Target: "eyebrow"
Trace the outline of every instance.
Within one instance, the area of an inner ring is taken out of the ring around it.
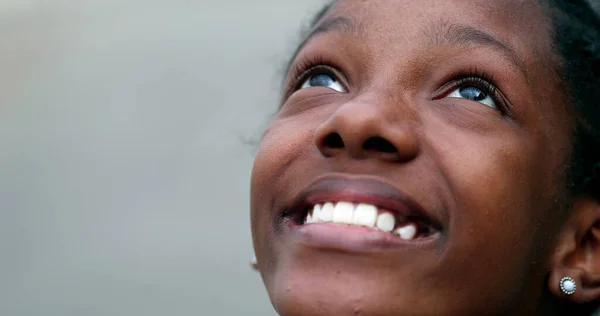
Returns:
[[[521,72],[527,77],[526,68],[523,61],[516,52],[516,51],[507,44],[488,33],[482,30],[466,25],[442,22],[434,24],[431,28],[422,29],[422,33],[426,38],[430,39],[430,45],[452,45],[457,46],[472,45],[490,47],[500,52]]]
[[[470,26],[445,22],[433,23],[431,27],[422,29],[421,32],[424,37],[429,39],[429,45],[451,45],[460,46],[473,45],[493,48],[501,53],[527,78],[526,68],[523,61],[516,52],[508,45],[487,32]],[[339,16],[326,19],[317,25],[302,42],[296,50],[286,69],[286,74],[290,69],[292,64],[301,50],[314,38],[322,34],[332,32],[341,32],[345,34],[364,34],[364,30],[353,19],[343,16]]]

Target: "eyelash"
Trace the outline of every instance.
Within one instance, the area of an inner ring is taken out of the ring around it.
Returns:
[[[498,106],[498,110],[504,115],[510,116],[509,109],[500,91],[494,83],[494,78],[486,72],[479,70],[475,68],[471,68],[454,76],[448,84],[444,85],[443,90],[447,92],[465,85],[471,85],[477,87],[490,96]],[[286,98],[298,90],[304,81],[317,72],[323,72],[340,79],[335,67],[330,65],[333,64],[322,55],[316,55],[310,58],[301,59],[294,63],[290,70],[290,79],[285,91],[287,91]],[[443,96],[435,99],[440,99],[448,95],[445,92]]]
[[[299,89],[304,81],[317,72],[321,72],[326,73],[335,77],[339,80],[340,79],[335,67],[322,55],[317,55],[309,59],[301,59],[295,63],[290,70],[290,80],[286,87],[287,97],[292,93]]]
[[[498,106],[498,110],[504,114],[508,114],[508,110],[507,105],[500,91],[493,82],[495,82],[494,78],[486,72],[480,71],[476,69],[468,69],[468,70],[459,74],[454,76],[454,79],[443,87],[443,91],[451,91],[462,86],[471,85],[480,89],[492,98]],[[435,99],[442,99],[448,93],[444,93],[442,96]]]

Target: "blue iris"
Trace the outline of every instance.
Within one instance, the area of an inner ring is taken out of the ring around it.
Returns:
[[[319,86],[328,87],[336,82],[336,80],[329,75],[325,74],[319,74],[310,78],[309,83],[309,85],[314,87]]]
[[[484,92],[480,89],[474,86],[464,86],[459,89],[460,96],[464,98],[475,101],[482,101],[486,99],[487,97],[486,93]]]

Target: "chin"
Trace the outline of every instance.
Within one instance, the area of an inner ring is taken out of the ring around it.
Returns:
[[[397,267],[391,260],[382,260],[379,256],[317,248],[300,245],[287,248],[276,265],[275,271],[265,279],[272,304],[280,315],[412,315],[416,314],[425,315],[435,314],[431,306],[425,308],[417,295],[419,289],[415,288],[420,275],[414,266],[409,269]]]

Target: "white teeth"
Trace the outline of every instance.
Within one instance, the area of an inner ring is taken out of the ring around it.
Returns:
[[[377,207],[367,204],[359,204],[354,211],[354,216],[352,222],[353,224],[370,227],[374,227],[377,219]]]
[[[394,231],[394,234],[400,236],[401,239],[406,240],[411,240],[415,238],[417,232],[417,228],[415,224],[414,223],[410,223],[406,225],[399,228]]]
[[[348,224],[352,224],[352,220],[354,215],[354,207],[353,203],[345,202],[338,202],[335,207],[333,211],[333,222],[335,223]]]
[[[325,203],[321,211],[321,220],[324,222],[330,222],[334,221],[334,207],[333,203],[327,202],[329,203]]]
[[[318,204],[314,206],[312,214],[312,221],[313,223],[322,221],[321,220],[321,215],[322,211],[321,206],[322,205]]]
[[[308,214],[305,221],[306,224],[315,223],[330,223],[348,225],[355,225],[374,228],[386,232],[390,232],[404,240],[414,240],[418,231],[416,224],[412,222],[406,223],[402,226],[394,230],[396,223],[396,219],[394,215],[388,211],[382,210],[378,210],[376,206],[362,203],[355,206],[355,204],[350,202],[340,202],[336,203],[328,202],[324,204],[316,204]]]
[[[379,229],[386,232],[391,232],[393,229],[395,225],[395,219],[393,215],[389,213],[386,212],[381,214],[377,217],[376,226]]]

